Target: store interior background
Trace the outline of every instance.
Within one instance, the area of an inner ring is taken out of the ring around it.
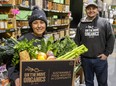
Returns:
[[[85,9],[86,3],[89,2],[96,2],[98,4],[99,8],[99,16],[106,18],[112,25],[114,21],[114,18],[116,22],[116,0],[70,0],[70,9],[72,16],[71,14],[72,19],[70,23],[70,35],[72,38],[76,35],[74,35],[76,29],[79,22],[82,17],[86,16]],[[113,28],[116,28],[116,25],[113,25]],[[116,34],[116,29],[114,29],[114,33]]]
[[[105,18],[109,19],[113,19],[113,15],[116,15],[116,13],[114,12],[113,14],[112,11],[115,11],[116,11],[116,9],[111,9],[111,6],[115,6],[116,4],[116,0],[70,0],[70,12],[71,10],[73,20],[71,21],[70,26],[72,28],[76,28],[81,18],[85,15],[84,10],[84,8],[87,2],[96,2],[98,4],[100,13],[100,16]],[[111,24],[113,21],[111,20]]]
[[[115,17],[116,19],[116,0],[70,0],[70,4],[71,18],[72,16],[70,23],[70,37],[73,38],[74,38],[76,29],[77,29],[77,26],[81,18],[85,16],[86,15],[84,10],[85,10],[84,8],[86,4],[86,2],[93,2],[93,1],[97,3],[99,7],[100,12],[100,16],[105,18],[113,24],[114,18]],[[116,86],[116,44],[115,42],[114,52],[109,56],[108,61],[109,66],[108,71],[109,71],[108,74],[109,75],[108,78],[108,86]],[[116,23],[113,28],[115,33],[116,36]],[[95,77],[95,86],[97,86],[97,82]],[[79,83],[75,81],[75,84],[79,84]],[[81,86],[84,86],[83,82]],[[34,0],[30,0],[28,1],[32,1]],[[0,37],[2,37],[1,34]],[[78,86],[80,85],[75,85]],[[58,0],[60,1],[62,0]]]

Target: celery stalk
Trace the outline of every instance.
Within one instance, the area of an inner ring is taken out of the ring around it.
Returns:
[[[65,54],[57,58],[58,60],[61,59],[71,59],[75,58],[75,57],[80,55],[88,51],[88,49],[83,45],[80,46],[75,48],[71,51],[69,52],[68,52]]]

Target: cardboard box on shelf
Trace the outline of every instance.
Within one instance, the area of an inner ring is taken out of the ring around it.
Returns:
[[[16,3],[16,5],[18,5],[22,4],[22,0],[17,0]]]
[[[69,36],[69,29],[65,29],[65,36]]]
[[[15,0],[0,0],[0,4],[8,4],[15,5]]]
[[[42,10],[43,7],[43,0],[35,0],[35,5],[39,6]]]
[[[65,4],[69,5],[70,4],[70,0],[65,0]]]
[[[64,35],[64,30],[60,30],[59,32],[60,36],[60,38],[62,38],[66,35]]]

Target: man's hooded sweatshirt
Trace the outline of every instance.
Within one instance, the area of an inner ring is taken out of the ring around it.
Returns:
[[[87,20],[87,18],[83,18],[80,22],[77,29],[75,38],[74,39],[78,46],[79,45],[83,44],[88,48],[88,52],[83,54],[82,56],[89,57],[96,57],[101,54],[105,54],[107,56],[112,53],[114,46],[115,38],[111,24],[105,19],[98,16],[95,19],[90,21],[91,20]]]

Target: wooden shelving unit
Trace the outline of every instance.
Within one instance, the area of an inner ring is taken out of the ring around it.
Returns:
[[[7,38],[12,37],[17,38],[15,33],[16,29],[16,21],[15,16],[12,12],[12,8],[13,10],[14,8],[15,3],[14,0],[9,0],[7,1],[3,0],[5,1],[0,1],[0,40],[1,38],[5,38],[9,37]]]
[[[70,0],[44,0],[43,2],[46,2],[47,1],[48,7],[46,7],[47,5],[45,4],[43,5],[43,9],[46,13],[48,19],[48,23],[47,32],[51,32],[53,35],[55,40],[59,39],[65,36],[65,35],[69,35],[69,31],[70,21],[69,17],[70,9],[69,10],[70,6]]]

